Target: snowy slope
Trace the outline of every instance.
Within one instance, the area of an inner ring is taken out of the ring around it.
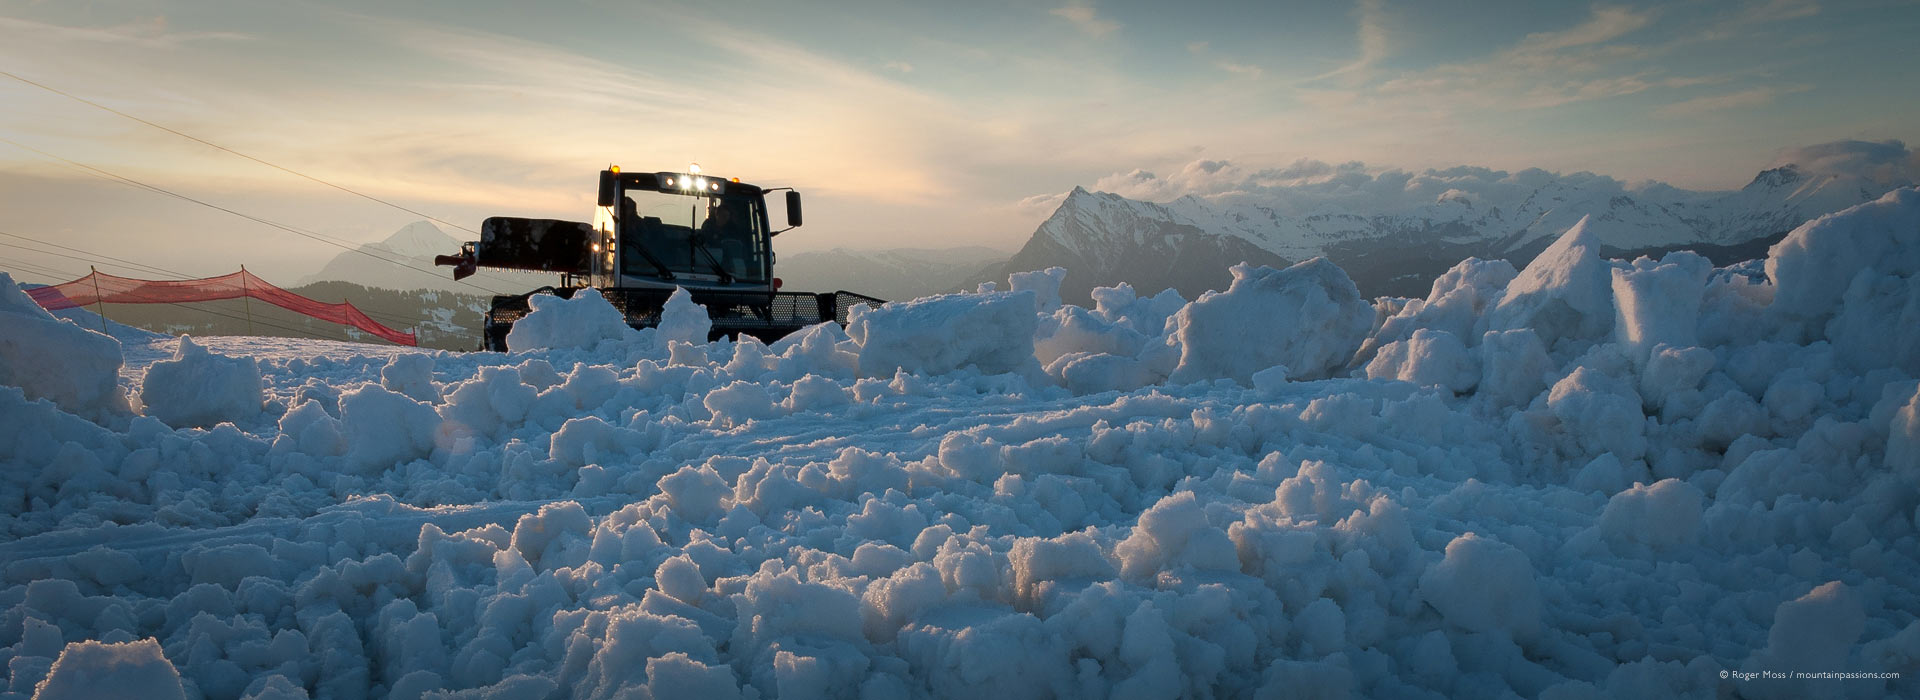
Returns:
[[[35,311],[0,277],[0,625],[1,697],[67,697],[131,686],[186,697],[1880,697],[1909,695],[1920,658],[1920,348],[1920,190],[1907,189],[1797,227],[1763,263],[1717,269],[1687,252],[1629,262],[1602,260],[1596,218],[1575,221],[1523,270],[1501,261],[1461,261],[1423,299],[1364,301],[1341,269],[1320,259],[1284,269],[1235,267],[1226,291],[1191,299],[1103,288],[1089,307],[1059,303],[1057,271],[1015,277],[1012,291],[934,297],[858,311],[847,330],[824,324],[775,345],[702,343],[704,315],[681,299],[661,330],[629,330],[596,294],[541,300],[510,340],[516,352],[463,354],[265,339],[111,340]],[[1795,670],[1863,674],[1846,680],[1760,677]],[[94,390],[117,380],[137,401]]]

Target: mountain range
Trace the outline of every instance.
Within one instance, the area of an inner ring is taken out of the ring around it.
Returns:
[[[1371,173],[1356,163],[1338,166],[1324,164],[1255,173],[1207,192],[1156,203],[1075,187],[1011,260],[981,279],[1058,265],[1070,271],[1063,291],[1069,300],[1087,300],[1090,289],[1125,281],[1146,292],[1172,287],[1190,297],[1228,282],[1227,265],[1241,261],[1279,266],[1322,255],[1342,266],[1367,295],[1424,296],[1432,279],[1465,257],[1504,258],[1522,266],[1583,216],[1610,256],[1627,257],[1689,247],[1722,264],[1755,257],[1801,222],[1872,199],[1913,181],[1910,170],[1852,167],[1826,159],[1809,165],[1787,162],[1762,171],[1740,190],[1696,192],[1653,181],[1634,185],[1591,173],[1556,174],[1537,169],[1509,172],[1473,167]],[[1136,171],[1130,184],[1161,179]],[[1898,147],[1907,163],[1915,160],[1898,141],[1886,143]]]

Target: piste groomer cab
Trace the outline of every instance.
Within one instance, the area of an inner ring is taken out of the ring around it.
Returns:
[[[857,304],[879,304],[880,300],[846,291],[827,293],[782,292],[774,271],[773,237],[801,224],[800,194],[790,188],[766,189],[731,178],[706,175],[695,164],[685,172],[622,172],[617,166],[601,171],[593,223],[494,216],[484,221],[481,241],[466,243],[459,255],[436,257],[436,263],[455,266],[455,279],[466,277],[478,267],[560,273],[561,284],[518,295],[495,297],[485,320],[483,349],[505,351],[505,338],[513,322],[529,311],[528,296],[545,292],[569,298],[580,288],[595,287],[638,329],[658,325],[661,307],[676,287],[687,289],[694,302],[703,305],[714,322],[712,337],[748,334],[769,342],[806,326],[828,321],[846,324],[848,309]],[[785,190],[786,228],[770,229],[765,194]]]

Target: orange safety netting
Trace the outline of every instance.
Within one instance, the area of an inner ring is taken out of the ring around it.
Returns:
[[[211,278],[173,281],[157,281],[126,278],[95,272],[76,280],[56,285],[26,290],[27,294],[45,309],[54,310],[81,307],[97,303],[173,303],[209,301],[251,297],[309,317],[353,327],[400,345],[417,346],[415,334],[411,332],[402,333],[375,321],[349,303],[324,303],[281,289],[258,278],[242,268],[239,272]]]

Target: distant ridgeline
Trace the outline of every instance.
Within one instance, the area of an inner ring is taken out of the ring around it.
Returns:
[[[1897,168],[1836,166],[1830,158],[1815,168],[1789,164],[1763,171],[1741,190],[1698,193],[1659,183],[1632,185],[1592,173],[1557,174],[1535,169],[1514,173],[1467,167],[1419,172],[1363,170],[1359,164],[1249,173],[1239,182],[1205,197],[1188,195],[1160,203],[1075,187],[1011,260],[972,281],[1004,281],[1010,273],[1063,266],[1069,273],[1062,290],[1066,300],[1087,304],[1091,288],[1128,282],[1144,295],[1173,287],[1190,299],[1228,284],[1227,266],[1242,261],[1279,267],[1318,256],[1328,257],[1349,274],[1366,296],[1426,296],[1433,279],[1463,258],[1505,259],[1521,267],[1584,216],[1607,256],[1627,259],[1688,248],[1722,265],[1763,256],[1766,248],[1805,221],[1877,198],[1915,178]],[[1150,173],[1136,172],[1114,187],[1152,200],[1181,189]],[[1908,151],[1898,143],[1841,142],[1825,148],[1856,147]]]

